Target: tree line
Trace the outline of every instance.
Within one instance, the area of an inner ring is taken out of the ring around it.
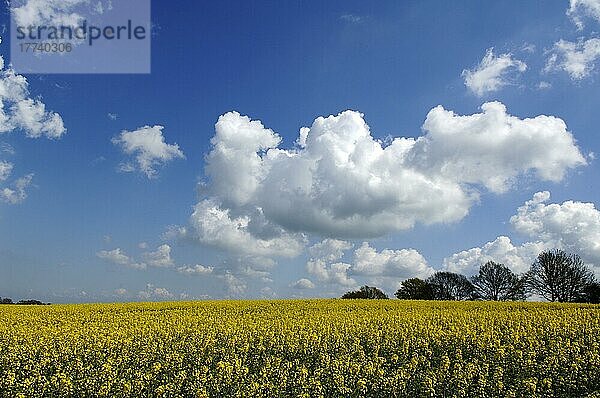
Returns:
[[[577,254],[571,254],[558,249],[541,252],[527,272],[518,276],[503,264],[490,261],[481,266],[477,274],[470,278],[460,274],[446,271],[438,271],[427,279],[413,278],[403,281],[395,294],[398,299],[417,300],[478,300],[501,301],[524,301],[533,294],[552,302],[571,302],[600,303],[600,285],[594,275]],[[377,287],[363,286],[358,290],[345,293],[342,298],[388,299],[387,295]]]
[[[0,296],[0,304],[7,304],[28,305],[48,305],[51,303],[44,303],[38,300],[19,300],[19,301],[15,303],[11,298],[6,298],[8,297],[2,298]]]

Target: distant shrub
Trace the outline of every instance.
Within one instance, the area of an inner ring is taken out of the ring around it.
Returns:
[[[345,293],[342,297],[342,299],[388,299],[388,296],[384,292],[377,288],[364,285],[360,289],[356,291],[352,291]]]

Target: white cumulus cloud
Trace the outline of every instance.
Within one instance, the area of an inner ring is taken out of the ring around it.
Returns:
[[[471,275],[476,273],[481,265],[488,261],[493,261],[505,264],[516,273],[522,273],[527,271],[539,253],[545,250],[556,248],[579,254],[585,262],[594,267],[596,273],[600,275],[600,212],[593,203],[586,203],[575,201],[566,201],[561,204],[553,203],[547,203],[550,199],[550,194],[547,190],[535,194],[533,198],[517,209],[517,214],[511,217],[510,222],[516,232],[530,240],[519,245],[513,244],[507,236],[500,236],[480,247],[476,247],[456,253],[444,259],[442,267],[446,270]]]
[[[493,52],[493,48],[489,48],[480,63],[472,70],[467,69],[463,70],[462,74],[465,84],[470,91],[479,96],[482,96],[488,93],[497,91],[512,82],[517,74],[525,71],[528,67],[523,61],[513,58],[512,54],[507,53],[496,56]]]
[[[138,298],[145,300],[155,299],[162,300],[168,299],[172,299],[174,296],[169,290],[163,287],[158,287],[151,284],[147,284],[146,289],[138,292]]]
[[[149,178],[154,178],[157,174],[156,167],[178,158],[186,158],[177,144],[167,144],[163,135],[164,126],[156,125],[154,126],[144,126],[132,131],[123,130],[119,136],[112,139],[113,144],[118,145],[125,154],[135,156],[135,160],[136,166],[128,162],[122,164],[119,170],[127,172],[138,170],[144,173]]]
[[[262,226],[256,224],[264,222],[259,212],[253,213],[254,217],[244,214],[237,216],[232,216],[230,209],[222,208],[212,200],[203,200],[195,206],[190,221],[194,231],[194,237],[201,243],[235,253],[263,256],[274,256],[293,257],[299,254],[303,248],[303,240],[301,236],[288,233],[279,227],[268,225],[260,231]]]
[[[187,232],[204,244],[248,254],[294,256],[302,250],[306,233],[339,238],[370,238],[413,227],[417,223],[429,224],[454,222],[462,219],[479,197],[478,189],[483,187],[493,192],[506,192],[518,177],[528,173],[542,180],[560,181],[568,170],[586,163],[564,121],[557,117],[544,115],[523,119],[508,114],[504,105],[498,102],[483,103],[481,113],[463,116],[438,106],[430,111],[423,125],[424,135],[418,138],[394,138],[386,145],[375,139],[360,113],[348,110],[336,116],[318,117],[310,128],[303,128],[294,149],[279,148],[281,137],[261,123],[232,111],[219,118],[204,169],[208,180],[201,187],[202,198],[195,208],[190,220],[191,230]]]
[[[541,115],[533,118],[522,119],[508,114],[505,106],[499,102],[489,102],[482,105],[482,113],[464,116],[458,115],[439,106],[430,111],[423,126],[427,134],[416,142],[415,158],[422,166],[442,175],[447,179],[462,183],[481,184],[493,192],[506,192],[513,180],[524,173],[532,172],[541,180],[559,182],[568,170],[586,163],[564,121],[558,117]]]
[[[353,275],[377,276],[383,276],[396,278],[401,280],[414,277],[426,278],[431,275],[434,271],[429,265],[424,257],[416,249],[403,249],[397,250],[385,249],[379,252],[374,248],[370,246],[367,242],[363,242],[363,244],[354,251],[354,259],[351,270]]]
[[[402,280],[414,277],[426,278],[434,272],[433,268],[429,266],[426,260],[416,249],[404,249],[396,250],[386,249],[378,251],[365,242],[354,251],[352,259],[347,262],[341,261],[346,251],[352,249],[353,245],[349,242],[331,239],[326,239],[309,248],[310,258],[306,265],[306,270],[320,282],[341,286],[355,286],[360,283],[374,284],[396,290]]]
[[[241,279],[229,272],[227,272],[219,277],[223,279],[229,297],[241,297],[245,295],[247,289],[247,285],[245,281]]]
[[[481,266],[487,262],[492,261],[506,265],[515,273],[522,273],[528,271],[532,263],[541,251],[552,248],[551,246],[542,242],[527,242],[521,245],[514,245],[508,237],[504,236],[499,236],[493,241],[485,243],[482,247],[476,247],[456,253],[448,257],[443,260],[443,269],[452,272],[461,273],[470,276],[476,274]]]
[[[511,217],[510,221],[515,230],[528,238],[545,242],[553,246],[577,253],[586,261],[600,268],[600,212],[593,203],[587,203],[569,200],[562,203],[547,203],[550,199],[550,193],[545,191],[536,193],[533,198],[517,209],[517,214]]]
[[[170,267],[175,263],[171,257],[171,247],[167,244],[163,244],[158,247],[155,251],[144,253],[143,257],[146,263],[151,266],[158,267]]]
[[[29,85],[25,77],[16,73],[13,69],[4,67],[4,59],[0,55],[0,135],[16,131],[20,131],[30,138],[38,138],[44,136],[51,139],[57,139],[66,133],[62,118],[58,113],[48,111],[45,104],[38,98],[30,98]],[[11,162],[0,159],[0,197],[0,201],[12,204],[18,204],[27,198],[26,188],[32,183],[33,173],[27,174],[9,183],[7,181],[13,170],[13,166]],[[2,142],[0,153],[13,155],[16,151],[9,145]]]
[[[37,25],[39,26],[43,25],[72,26],[80,22],[84,17],[73,11],[76,7],[89,2],[89,0],[25,0],[20,6],[11,8],[11,12],[14,17],[17,24],[23,26]]]
[[[104,250],[97,252],[97,257],[116,264],[136,269],[144,270],[148,267],[166,268],[173,267],[175,263],[171,256],[171,247],[167,244],[162,244],[153,251],[146,251],[141,254],[141,260],[137,260],[133,257],[126,254],[122,249],[118,248],[111,250]],[[148,245],[144,245],[144,250]]]
[[[301,290],[314,289],[315,287],[314,283],[308,279],[304,278],[301,278],[290,285],[292,288]]]
[[[31,26],[77,26],[81,23],[88,17],[95,14],[102,14],[113,9],[112,4],[112,0],[22,0],[24,1],[11,2],[11,13],[17,25],[26,27]]]
[[[97,257],[112,263],[136,269],[146,269],[146,264],[137,262],[131,257],[124,253],[120,248],[118,248],[111,250],[102,250],[96,253]]]
[[[185,266],[179,267],[177,268],[177,272],[187,275],[207,275],[212,273],[214,269],[214,267],[197,264],[193,266]]]
[[[27,137],[36,138],[43,136],[53,139],[59,138],[66,132],[61,115],[46,110],[46,105],[38,99],[29,98],[29,85],[25,77],[16,73],[11,68],[0,70],[0,134],[15,131],[23,131]]]
[[[344,252],[354,247],[350,242],[334,239],[326,239],[321,242],[317,243],[310,247],[308,251],[311,256],[306,265],[307,271],[321,282],[330,283],[345,286],[351,286],[356,285],[356,282],[348,276],[348,271],[352,265],[337,261],[342,259]]]

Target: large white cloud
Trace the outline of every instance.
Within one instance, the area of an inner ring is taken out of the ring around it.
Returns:
[[[596,21],[600,21],[600,0],[570,0],[569,8],[566,13],[572,18],[573,22],[577,25],[578,29],[581,29],[585,26],[583,21],[584,17],[590,17],[596,20]]]
[[[514,245],[508,237],[504,236],[499,236],[493,241],[485,243],[482,247],[476,247],[456,253],[448,257],[443,260],[443,269],[452,272],[461,273],[469,276],[477,273],[480,266],[489,261],[492,261],[506,265],[515,273],[522,273],[528,271],[532,263],[541,251],[552,248],[551,245],[540,242],[527,242],[521,245]]]
[[[539,253],[545,250],[556,248],[562,249],[580,255],[584,261],[595,268],[595,272],[600,275],[600,211],[596,209],[594,204],[575,201],[566,201],[561,204],[547,203],[550,199],[550,194],[547,190],[535,194],[533,198],[517,209],[517,214],[511,217],[510,222],[516,232],[530,240],[520,245],[513,244],[507,236],[500,236],[484,245],[456,253],[444,259],[442,267],[446,270],[471,275],[476,273],[481,265],[488,261],[493,261],[505,264],[517,273],[522,273],[527,271]]]
[[[561,70],[567,72],[573,80],[580,80],[587,77],[595,70],[597,61],[600,57],[600,39],[595,38],[585,40],[581,39],[576,42],[567,41],[562,39],[554,44],[551,54],[544,69],[546,71]]]
[[[354,251],[354,259],[351,271],[352,275],[379,276],[384,276],[391,277],[402,280],[409,278],[416,277],[425,278],[431,275],[435,271],[429,265],[425,258],[415,249],[405,249],[395,250],[385,249],[379,252],[374,248],[370,246],[366,241],[361,246]]]
[[[311,257],[307,263],[306,268],[309,274],[313,275],[318,281],[328,283],[344,286],[352,286],[356,285],[356,281],[347,275],[351,265],[341,262],[344,252],[354,247],[351,243],[345,241],[334,239],[326,239],[321,242],[317,243],[310,247],[308,251]]]
[[[57,139],[63,136],[66,132],[61,115],[46,110],[46,105],[38,98],[30,98],[29,85],[25,77],[16,73],[11,67],[5,68],[4,59],[0,55],[0,135],[15,131],[22,132],[29,138],[38,138],[43,136],[52,139]],[[22,176],[11,182],[7,181],[13,170],[13,164],[0,158],[0,201],[11,204],[18,204],[27,198],[26,190],[32,183],[33,173]],[[3,142],[1,154],[14,154],[14,149]]]
[[[491,191],[499,193],[509,189],[513,181],[523,173],[530,172],[542,180],[556,182],[562,180],[568,170],[586,163],[564,121],[558,117],[541,115],[534,118],[521,119],[507,114],[505,106],[498,102],[490,102],[482,105],[482,113],[465,116],[458,115],[439,106],[430,111],[423,127],[427,134],[417,141],[415,159],[420,163],[421,167],[440,174],[446,178],[460,183],[481,184]]]
[[[536,193],[533,198],[518,209],[517,214],[510,218],[510,222],[517,232],[531,239],[542,241],[553,246],[577,253],[586,261],[600,268],[600,211],[596,209],[594,203],[587,203],[569,200],[561,204],[553,203],[547,203],[550,198],[550,193],[545,191]]]
[[[351,267],[351,265],[343,262],[329,263],[322,259],[312,259],[307,262],[306,268],[308,272],[315,277],[318,281],[341,286],[354,286],[358,283],[348,274]]]
[[[27,79],[23,76],[18,74],[11,68],[4,68],[4,60],[0,55],[0,134],[15,131],[22,131],[28,138],[36,138],[44,136],[53,139],[59,138],[66,133],[62,118],[59,114],[52,112],[46,110],[46,106],[41,100],[30,98],[29,85]]]
[[[398,288],[400,283],[405,279],[415,277],[426,278],[434,272],[433,268],[429,266],[426,260],[418,251],[411,249],[392,250],[388,249],[378,251],[365,242],[354,251],[351,259],[347,262],[342,261],[344,254],[354,246],[349,242],[332,239],[326,239],[309,248],[310,258],[306,265],[307,272],[321,282],[344,287],[355,286],[362,283],[373,284],[394,290]]]
[[[204,200],[195,205],[190,221],[193,228],[192,236],[203,244],[216,247],[229,252],[262,256],[274,256],[293,257],[299,254],[303,248],[303,238],[295,234],[289,234],[279,227],[268,226],[264,228],[255,221],[264,219],[260,215],[255,213],[253,217],[246,215],[232,216],[230,209],[221,207],[212,200]]]
[[[600,212],[594,204],[575,201],[566,201],[560,204],[554,203],[547,203],[550,199],[550,192],[544,191],[535,194],[533,198],[517,209],[517,213],[511,217],[510,222],[516,232],[531,240],[520,244],[514,244],[509,237],[501,236],[481,246],[458,252],[444,259],[442,269],[471,276],[477,273],[479,267],[489,261],[495,261],[506,265],[518,274],[528,271],[538,255],[542,251],[557,248],[580,255],[587,264],[593,267],[595,273],[600,276]],[[345,253],[353,247],[349,242],[327,239],[309,248],[310,259],[307,263],[307,271],[319,281],[345,287],[368,283],[390,289],[396,289],[402,280],[412,277],[426,278],[435,271],[418,251],[411,249],[392,250],[388,249],[378,251],[365,242],[353,252],[352,258],[343,263],[342,259]]]
[[[88,17],[98,14],[102,14],[113,9],[112,4],[112,0],[23,0],[25,1],[11,2],[11,14],[16,24],[24,27],[33,26],[76,26],[84,21]]]
[[[89,3],[89,0],[28,0],[23,2],[20,6],[11,8],[11,13],[17,24],[22,26],[41,25],[73,26],[80,22],[84,17],[74,11],[75,8],[83,4]]]
[[[154,126],[144,126],[132,131],[123,130],[119,136],[112,139],[113,144],[118,145],[125,154],[135,156],[135,164],[128,162],[122,164],[120,169],[127,172],[137,170],[141,171],[149,178],[155,177],[157,173],[156,167],[178,158],[186,158],[177,144],[167,144],[163,135],[163,126],[156,125]]]
[[[426,175],[440,175],[446,180],[461,183],[481,184],[493,192],[502,192],[509,188],[510,181],[525,172],[534,171],[541,180],[558,181],[562,179],[566,170],[586,163],[564,123],[560,118],[542,115],[534,118],[521,119],[507,114],[505,106],[498,101],[482,104],[482,113],[465,116],[458,115],[439,106],[430,111],[423,125],[426,134],[418,139],[411,148],[408,159],[418,170],[424,170]]]
[[[24,76],[17,74],[10,68],[0,70],[0,134],[15,131],[23,131],[27,137],[36,138],[43,136],[53,139],[59,138],[66,132],[61,115],[46,110],[45,104],[38,99],[33,99],[29,97],[29,86],[27,80]]]
[[[514,75],[523,72],[527,69],[527,65],[522,61],[513,58],[512,54],[508,53],[502,54],[498,56],[494,55],[493,48],[489,48],[480,63],[472,70],[467,69],[463,70],[462,74],[465,84],[470,91],[479,96],[482,96],[488,93],[497,91],[506,85],[511,84],[511,80],[514,80]]]
[[[462,116],[438,106],[430,111],[423,125],[424,135],[418,138],[396,138],[387,146],[374,138],[360,113],[348,110],[336,116],[318,117],[310,128],[302,128],[295,147],[288,149],[278,148],[282,138],[261,123],[232,111],[219,118],[211,150],[206,157],[206,180],[201,189],[202,200],[195,206],[191,219],[191,234],[204,244],[248,254],[294,256],[302,250],[305,233],[338,238],[372,238],[394,231],[412,228],[416,224],[448,223],[462,220],[479,197],[478,189],[484,187],[493,192],[505,192],[520,175],[530,174],[543,180],[560,181],[569,169],[586,163],[565,123],[559,118],[545,115],[523,119],[508,114],[503,104],[491,101],[483,105],[481,113]]]
[[[345,252],[353,247],[352,243],[341,240],[335,239],[326,239],[322,241],[314,244],[308,250],[309,255],[313,258],[320,259],[324,260],[328,262],[333,262],[342,258]]]

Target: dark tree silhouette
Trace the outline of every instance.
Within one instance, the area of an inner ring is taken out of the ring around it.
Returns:
[[[531,291],[539,295],[552,302],[569,302],[580,301],[584,294],[585,288],[594,282],[594,277],[592,273],[585,265],[579,256],[575,254],[569,254],[562,250],[556,249],[542,252],[538,256],[536,260],[532,265],[527,277]]]
[[[431,285],[425,281],[421,279],[417,278],[412,278],[406,280],[401,283],[401,287],[396,291],[395,295],[398,299],[415,300],[434,300],[434,293]]]
[[[512,272],[509,268],[502,264],[489,261],[480,267],[478,274],[471,278],[473,284],[475,288],[476,297],[483,300],[500,301],[507,301],[526,300],[525,278],[520,278]]]
[[[46,305],[46,303],[44,303],[38,300],[33,300],[29,299],[31,300],[21,300],[16,303],[16,304],[21,305]]]
[[[433,295],[435,300],[464,300],[473,299],[475,290],[471,282],[463,275],[450,272],[439,271],[427,279],[426,283],[430,284],[433,290]]]
[[[384,292],[377,288],[364,285],[357,291],[352,291],[345,293],[342,297],[342,299],[388,299],[388,296]]]
[[[600,303],[600,282],[595,281],[590,283],[584,288],[582,297],[578,301],[587,303],[598,304]]]
[[[51,303],[44,303],[38,300],[21,300],[15,303],[11,298],[0,298],[0,304],[7,304],[28,305],[48,305]]]

